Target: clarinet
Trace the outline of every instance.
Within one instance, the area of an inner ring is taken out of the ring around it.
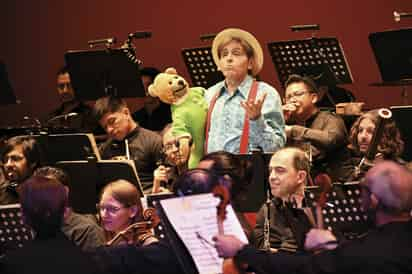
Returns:
[[[265,203],[266,209],[265,213],[264,228],[263,226],[264,238],[263,249],[267,251],[270,251],[270,211],[270,207],[271,201],[269,191],[268,191],[267,195],[267,199]]]

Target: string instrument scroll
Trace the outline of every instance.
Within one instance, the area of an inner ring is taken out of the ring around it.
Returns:
[[[125,229],[114,236],[111,240],[106,243],[106,246],[114,246],[122,242],[130,243],[133,242],[133,239],[137,239],[138,244],[144,245],[145,240],[153,236],[153,234],[151,230],[159,224],[160,220],[156,213],[155,208],[147,208],[143,213],[143,217],[144,221],[134,223],[130,225]]]

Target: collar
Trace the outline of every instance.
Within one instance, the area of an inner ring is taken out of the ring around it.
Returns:
[[[234,94],[239,93],[242,97],[246,99],[247,98],[251,87],[254,79],[252,76],[248,75],[247,75],[237,88]],[[220,96],[225,92],[227,92],[227,86],[225,81],[224,80],[221,89],[220,87],[219,96]]]

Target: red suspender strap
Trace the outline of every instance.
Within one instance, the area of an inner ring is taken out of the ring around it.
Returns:
[[[211,100],[208,110],[206,124],[206,128],[205,143],[204,148],[205,154],[209,152],[207,150],[208,144],[208,137],[210,128],[211,118],[212,112],[220,93],[218,90]],[[240,144],[240,153],[247,153],[248,149],[249,131],[249,117],[245,114],[244,127],[243,127],[241,139]],[[254,101],[256,97],[258,86],[258,82],[254,80],[250,89],[248,97],[248,101]]]
[[[240,146],[239,153],[244,154],[248,152],[249,134],[249,118],[247,114],[245,113],[244,125],[240,142]],[[258,86],[258,82],[254,80],[250,89],[247,101],[255,101],[255,100],[257,93]]]

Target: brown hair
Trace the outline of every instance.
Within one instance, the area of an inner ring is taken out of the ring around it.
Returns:
[[[396,125],[395,121],[389,119],[384,126],[382,137],[378,145],[378,152],[382,153],[385,159],[394,159],[398,157],[402,154],[404,147],[404,142],[402,141],[400,132]],[[351,128],[349,138],[349,143],[348,147],[358,153],[359,153],[358,137],[360,123],[365,119],[370,119],[376,126],[378,122],[379,116],[379,110],[375,109],[367,112],[360,116],[354,123]]]
[[[93,112],[94,116],[97,121],[100,121],[102,117],[108,113],[113,113],[117,112],[126,107],[127,109],[127,106],[126,101],[121,98],[120,98],[113,96],[107,96],[105,97],[99,98],[95,103],[93,110]]]

